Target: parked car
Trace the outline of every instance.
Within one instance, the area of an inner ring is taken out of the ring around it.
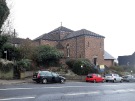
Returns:
[[[105,76],[105,80],[106,82],[110,81],[115,82],[123,82],[123,78],[121,77],[117,74],[106,74]]]
[[[62,76],[61,76],[58,74],[53,72],[47,71],[39,71],[33,74],[33,79],[32,77],[33,81],[36,81],[38,83],[44,83],[45,84],[49,82],[56,83],[64,83],[66,80],[66,78]]]
[[[131,75],[126,75],[124,76],[123,77],[123,81],[130,82],[135,82],[135,77]]]
[[[99,74],[88,74],[86,77],[86,82],[95,82],[93,83],[100,82],[104,82],[104,77],[103,77]]]

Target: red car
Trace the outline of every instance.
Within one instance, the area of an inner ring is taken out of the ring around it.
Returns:
[[[104,77],[103,77],[99,74],[88,74],[86,78],[86,82],[95,82],[93,83],[100,82],[104,82],[105,81]]]

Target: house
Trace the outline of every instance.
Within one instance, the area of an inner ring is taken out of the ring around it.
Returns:
[[[75,31],[72,30],[62,26],[59,27],[53,30],[48,33],[42,35],[38,37],[33,40],[34,44],[38,46],[39,45],[49,45],[55,47],[64,53],[65,60],[67,58],[86,58],[90,60],[93,64],[98,65],[105,65],[109,66],[109,67],[113,65],[114,58],[108,53],[104,51],[104,39],[105,37],[101,35],[95,33],[85,29],[83,29]]]
[[[121,66],[128,66],[135,67],[135,51],[132,55],[122,56],[118,56],[118,64]]]
[[[20,47],[20,45],[24,44],[26,42],[31,42],[33,41],[28,38],[25,38],[27,39],[13,37],[9,39],[8,42],[14,46],[16,47]]]
[[[105,50],[104,53],[104,64],[108,67],[110,67],[114,65],[114,62],[115,58],[107,52]]]

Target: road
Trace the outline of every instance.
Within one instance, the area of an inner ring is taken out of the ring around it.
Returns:
[[[0,85],[0,101],[135,101],[135,83],[95,83],[77,82],[67,82],[64,84],[58,84],[60,83],[52,84],[45,84],[27,83],[22,84],[4,85]]]

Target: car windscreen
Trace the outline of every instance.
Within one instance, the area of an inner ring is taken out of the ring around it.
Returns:
[[[133,78],[133,76],[131,75],[127,75],[127,76],[122,77],[124,78]]]
[[[52,74],[54,77],[58,77],[60,75],[56,73],[51,72],[53,73]]]
[[[42,71],[38,73],[40,73],[40,75],[47,75],[52,74],[50,72],[46,71]]]
[[[88,74],[87,77],[92,78],[94,77],[92,76],[97,76],[97,74]]]
[[[104,76],[112,76],[112,74],[107,74]]]
[[[131,76],[125,76],[122,78],[127,78]]]

